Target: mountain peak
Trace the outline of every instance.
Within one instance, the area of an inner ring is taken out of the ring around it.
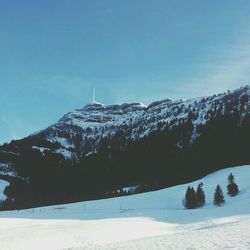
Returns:
[[[36,134],[0,147],[0,176],[11,176],[25,181],[25,185],[29,185],[32,191],[40,182],[41,189],[37,192],[43,191],[44,180],[46,180],[45,194],[54,189],[54,180],[60,179],[58,189],[66,192],[72,192],[72,196],[80,190],[84,190],[81,197],[100,195],[105,195],[123,186],[136,185],[142,183],[148,185],[148,189],[182,182],[193,177],[202,163],[206,166],[199,173],[204,174],[223,166],[238,163],[242,164],[250,161],[248,146],[250,113],[250,86],[245,86],[240,89],[206,97],[173,101],[169,99],[154,102],[147,106],[137,102],[111,105],[93,102],[81,108],[64,115],[59,121]],[[100,187],[100,194],[95,183]],[[12,185],[11,190],[18,187]]]
[[[115,104],[107,105],[100,103],[94,102],[84,106],[83,108],[75,110],[78,111],[90,112],[97,111],[106,111],[110,112],[112,111],[116,112],[118,111],[126,113],[132,111],[146,109],[147,107],[142,103],[131,103]]]
[[[81,110],[86,110],[90,111],[95,110],[102,110],[106,108],[106,105],[98,102],[93,102],[91,103],[90,103],[84,106]]]

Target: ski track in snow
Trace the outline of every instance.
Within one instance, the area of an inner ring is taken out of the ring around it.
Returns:
[[[130,196],[94,201],[76,203],[0,213],[0,249],[26,250],[30,249],[63,250],[86,250],[90,249],[97,250],[141,249],[145,250],[186,249],[216,249],[220,250],[227,249],[250,249],[250,166],[242,166],[234,168],[223,169],[192,183],[177,186],[153,192]],[[206,205],[201,209],[187,210],[183,208],[182,202],[187,186],[192,185],[195,189],[202,180],[206,197]],[[227,178],[230,172],[234,174],[236,182],[239,186],[240,192],[236,197],[229,197],[226,193]],[[221,207],[216,207],[212,204],[214,190],[217,184],[221,185],[227,203]]]

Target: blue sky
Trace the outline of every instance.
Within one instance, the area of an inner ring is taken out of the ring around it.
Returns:
[[[92,89],[95,85],[97,93],[97,101],[108,104],[139,101],[147,104],[155,100],[166,98],[178,99],[202,96],[237,88],[250,82],[250,1],[234,0],[126,0],[45,0],[41,1],[27,0],[0,0],[0,143],[23,137],[33,132],[46,127],[57,120],[64,114],[74,109],[79,108],[90,102]]]

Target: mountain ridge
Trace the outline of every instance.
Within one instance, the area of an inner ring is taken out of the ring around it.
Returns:
[[[190,111],[190,107],[193,108],[201,109],[201,112],[205,112],[211,108],[209,107],[204,107],[202,100],[208,98],[207,104],[212,104],[220,101],[229,95],[240,94],[246,94],[250,95],[250,90],[249,86],[245,86],[230,93],[219,94],[213,97],[203,97],[188,99],[183,101],[179,100],[174,101],[169,99],[166,99],[154,102],[146,106],[140,103],[133,103],[129,104],[125,103],[120,105],[88,104],[81,109],[78,109],[63,116],[58,122],[48,128],[60,129],[62,124],[67,124],[71,126],[76,126],[83,129],[83,134],[87,130],[95,128],[99,129],[98,125],[105,128],[105,125],[118,127],[125,124],[134,128],[144,121],[153,120],[159,120],[156,122],[169,123],[165,125],[170,127],[174,119],[188,119],[188,115]],[[137,136],[135,135],[137,131],[132,130],[132,138],[135,139],[150,134],[151,130],[159,129],[155,127],[146,131],[142,129],[141,133]],[[206,122],[204,118],[206,114],[202,114],[193,121],[198,124],[204,122]],[[47,138],[53,142],[56,142],[56,139]],[[130,112],[136,112],[132,116]],[[163,113],[161,118],[159,112]],[[166,113],[170,110],[171,114]],[[187,110],[178,110],[181,108]],[[193,139],[197,136],[194,134]],[[102,130],[102,136],[103,134],[103,128]],[[90,154],[91,152],[86,153]]]
[[[228,166],[250,163],[247,138],[250,133],[250,86],[245,86],[234,91],[216,95],[185,100],[174,100],[166,99],[154,102],[146,106],[140,103],[136,103],[116,105],[106,105],[98,103],[87,104],[82,108],[66,114],[55,123],[43,130],[22,139],[0,146],[0,178],[11,181],[10,187],[6,189],[6,194],[14,200],[27,199],[32,201],[39,193],[41,202],[55,202],[55,196],[63,196],[62,201],[95,198],[116,195],[114,191],[120,188],[131,185],[140,187],[138,192],[156,189],[181,183],[200,177],[212,171]],[[206,162],[201,169],[200,164],[205,158]]]

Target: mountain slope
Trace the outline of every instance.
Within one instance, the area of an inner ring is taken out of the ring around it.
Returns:
[[[15,207],[27,206],[105,197],[116,195],[116,190],[129,186],[137,186],[137,192],[157,189],[189,181],[224,167],[250,163],[250,156],[248,138],[250,134],[250,88],[247,86],[231,92],[207,97],[185,100],[173,101],[168,99],[161,101],[155,102],[146,107],[139,103],[116,105],[105,105],[98,103],[91,104],[67,114],[57,122],[46,129],[21,140],[11,142],[0,147],[0,178],[8,181],[12,184],[7,188],[6,193],[9,197],[15,200]]]
[[[136,195],[95,201],[91,201],[32,209],[0,213],[0,231],[1,249],[48,249],[153,249],[229,249],[249,249],[250,210],[250,186],[249,182],[250,166],[241,166],[239,167],[223,169],[194,182],[157,191]],[[203,181],[207,204],[202,208],[189,210],[183,209],[182,202],[186,188],[190,185],[196,188],[199,182]],[[236,197],[229,197],[226,193],[227,177],[232,172],[241,191]],[[213,193],[218,182],[221,186],[226,200],[225,206],[215,207],[213,203]]]
[[[128,139],[134,140],[145,137],[156,131],[160,131],[167,128],[170,129],[183,123],[190,119],[193,125],[192,134],[189,139],[190,144],[200,135],[199,127],[206,124],[212,119],[218,115],[226,115],[227,112],[240,112],[242,122],[248,114],[249,108],[249,100],[250,90],[248,86],[238,90],[205,98],[196,98],[194,99],[173,101],[168,99],[152,103],[147,107],[139,103],[116,105],[105,105],[98,103],[87,105],[83,108],[67,114],[56,123],[38,134],[45,137],[49,141],[58,143],[66,149],[77,148],[81,151],[77,158],[87,155],[92,154],[97,152],[99,143],[104,139],[108,139],[113,136],[119,131],[125,132]],[[71,156],[70,152],[68,155],[61,152],[66,158]],[[184,142],[180,141],[178,145],[181,147]],[[76,143],[80,138],[80,142]]]

